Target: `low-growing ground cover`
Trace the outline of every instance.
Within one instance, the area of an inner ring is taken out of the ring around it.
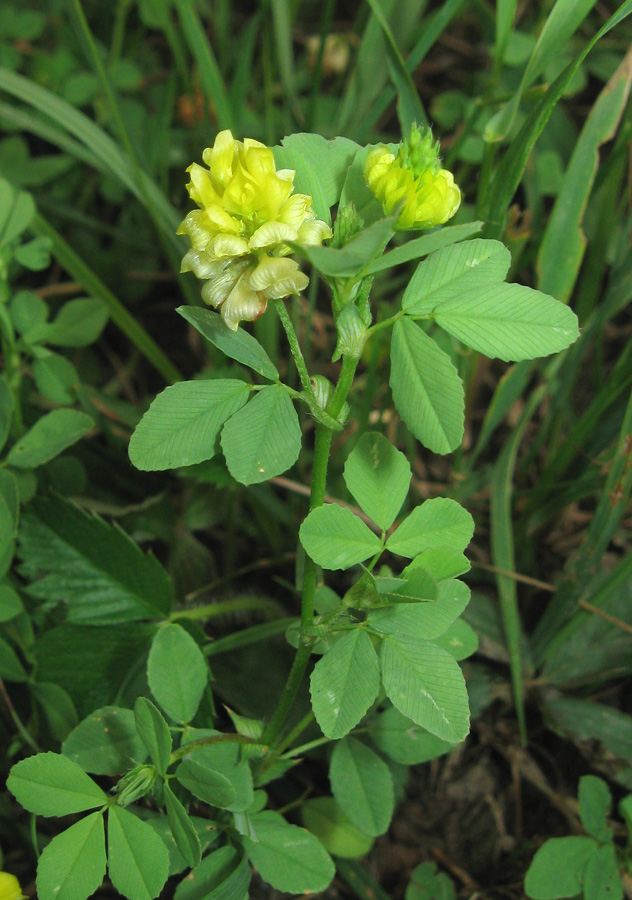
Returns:
[[[632,484],[629,156],[632,4],[371,0],[365,4],[140,0],[96,5],[73,0],[21,5],[10,0],[0,8],[0,301],[3,367],[0,383],[0,666],[4,772],[0,830],[6,897],[82,900],[97,891],[142,900],[162,895],[184,900],[324,892],[329,897],[615,897],[630,889],[628,834],[632,784],[630,488]]]

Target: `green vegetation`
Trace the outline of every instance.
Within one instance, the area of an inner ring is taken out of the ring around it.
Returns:
[[[364,3],[198,0],[119,0],[111,4],[5,2],[0,9],[0,693],[6,789],[0,806],[1,867],[40,900],[85,900],[108,882],[127,900],[151,900],[169,890],[179,900],[242,900],[251,894],[347,891],[363,899],[452,900],[461,887],[485,895],[542,898],[621,898],[631,876],[632,714],[626,692],[632,672],[632,556],[628,526],[632,477],[632,218],[628,206],[632,0],[618,4],[371,0]],[[438,838],[428,853],[419,837],[420,813],[399,819],[409,796],[439,796],[438,774],[460,800],[461,843],[477,849],[476,873]],[[380,876],[380,847],[397,845],[406,819],[416,851],[394,881]],[[492,850],[467,814],[473,797],[484,797],[496,830]],[[488,787],[455,793],[458,766]],[[19,900],[15,880],[2,872],[3,900]]]

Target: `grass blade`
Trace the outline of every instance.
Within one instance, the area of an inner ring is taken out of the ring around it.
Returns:
[[[614,136],[626,106],[632,80],[632,50],[630,50],[615,74],[598,97],[577,142],[542,240],[538,256],[539,283],[538,288],[564,302],[568,301],[577,277],[584,253],[586,241],[582,228],[583,216],[594,181],[599,161],[599,147]]]
[[[217,61],[193,3],[188,0],[174,0],[174,2],[183,33],[191,53],[198,67],[200,80],[207,102],[215,109],[219,128],[235,130],[236,124],[228,92],[221,74]]]
[[[546,386],[542,386],[531,394],[520,421],[502,450],[494,471],[491,488],[491,546],[493,563],[497,569],[507,572],[515,572],[515,559],[512,516],[512,504],[513,480],[518,449],[526,428],[546,392]],[[525,656],[526,643],[522,633],[517,597],[516,582],[507,575],[497,574],[496,578],[502,619],[509,656],[514,701],[522,744],[526,745],[527,739],[524,703],[524,691],[523,674],[530,662]]]

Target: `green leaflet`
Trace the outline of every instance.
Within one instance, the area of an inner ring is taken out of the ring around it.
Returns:
[[[334,745],[330,764],[329,775],[333,794],[338,804],[353,824],[364,833],[371,836],[382,834],[388,829],[394,810],[394,794],[392,777],[388,767],[378,755],[357,739],[346,737]]]
[[[197,307],[182,306],[175,310],[202,335],[227,356],[247,366],[269,380],[276,381],[279,377],[278,371],[259,342],[249,333],[242,328],[232,331],[225,323],[220,314]]]
[[[160,629],[153,640],[147,663],[147,675],[150,688],[157,702],[174,721],[187,724],[195,715],[208,682],[209,672],[205,658],[195,641],[187,631],[177,624],[168,624]]]
[[[146,760],[146,749],[136,730],[133,711],[113,706],[107,706],[96,710],[76,726],[66,739],[62,747],[64,755],[77,764],[87,772],[98,775],[116,775]]]
[[[411,559],[426,550],[447,547],[457,551],[465,550],[471,539],[474,531],[474,522],[470,513],[453,500],[446,498],[434,498],[425,501],[410,514],[389,537],[386,546],[389,551]]]
[[[81,820],[53,838],[43,851],[38,863],[37,878],[37,894],[40,900],[85,900],[101,886],[106,870],[106,862],[103,817],[101,812],[95,812]]]
[[[469,714],[467,693],[463,676],[458,664],[446,651],[432,643],[405,634],[387,635],[382,643],[380,659],[383,685],[390,700],[399,711],[441,739],[453,743],[463,740],[469,731]]]
[[[392,525],[406,497],[412,475],[409,463],[403,453],[394,448],[390,442],[380,434],[375,432],[367,432],[360,439],[348,457],[344,469],[344,478],[347,488],[366,514],[385,532]]]
[[[21,469],[32,469],[44,464],[52,459],[86,435],[95,425],[91,417],[80,411],[68,409],[56,409],[42,416],[31,428],[11,449],[7,457],[8,464]]]
[[[330,504],[313,509],[302,524],[299,532],[301,543],[311,558],[318,564],[329,569],[345,569],[365,560],[379,552],[382,546],[380,539],[372,532],[365,523],[348,509],[334,504]]]
[[[379,673],[377,656],[372,643],[365,631],[356,628],[346,634],[317,662],[311,675],[310,690],[314,714],[321,729],[326,736],[332,738],[342,738],[361,720],[376,697],[379,689]]]
[[[404,422],[415,437],[431,450],[438,453],[446,454],[454,450],[461,442],[463,434],[464,408],[463,385],[449,356],[412,321],[404,318],[395,323],[392,336],[390,384],[395,405]]]
[[[242,409],[231,417],[224,428],[221,442],[228,469],[235,479],[244,484],[259,483],[281,474],[291,467],[298,457],[301,447],[301,432],[297,414],[285,388],[279,385],[271,385],[262,390]]]
[[[550,355],[568,347],[579,335],[577,318],[571,310],[555,299],[523,285],[499,283],[468,291],[443,303],[434,313],[435,320],[440,327],[467,345],[490,357],[510,361],[517,361]]]
[[[12,769],[7,782],[7,786],[24,808],[39,815],[48,816],[61,816],[103,806],[107,799],[106,795],[84,771],[76,763],[64,756],[51,752],[37,754],[20,761]]]
[[[402,297],[402,308],[408,315],[430,315],[436,307],[468,290],[477,290],[486,285],[504,281],[511,261],[509,250],[499,241],[477,239],[442,249],[432,254],[418,266]]]
[[[169,871],[169,854],[166,846],[157,833],[145,822],[127,810],[115,805],[108,810],[108,873],[114,887],[129,900],[153,900],[161,891],[167,879]]]
[[[138,468],[144,470],[161,470],[191,465],[210,459],[217,452],[216,441],[220,430],[225,421],[246,403],[249,395],[248,385],[239,380],[220,379],[212,380],[180,382],[169,387],[157,396],[132,435],[129,450],[131,462]]]
[[[316,837],[306,830],[287,823],[279,814],[269,811],[252,816],[252,822],[257,841],[244,836],[242,839],[246,852],[262,878],[278,890],[299,894],[321,891],[328,887],[335,873],[333,862],[321,843]]]

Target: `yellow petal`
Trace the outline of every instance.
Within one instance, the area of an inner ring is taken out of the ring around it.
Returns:
[[[297,263],[293,260],[285,258],[262,256],[257,266],[250,276],[250,284],[254,290],[263,292],[268,299],[280,299],[291,294],[297,294],[306,288],[309,282],[308,277],[300,271]]]
[[[296,229],[286,224],[278,222],[267,222],[256,230],[249,241],[249,245],[250,249],[259,249],[273,246],[288,241],[296,241],[298,236]]]
[[[226,299],[237,282],[244,272],[252,268],[251,264],[246,260],[226,261],[224,268],[212,278],[205,282],[201,291],[204,302],[216,308],[220,306]]]
[[[209,220],[215,227],[217,231],[239,234],[243,227],[241,222],[236,218],[230,215],[218,204],[213,204],[205,208],[205,212]]]
[[[262,181],[275,172],[275,164],[272,150],[261,144],[248,140],[244,142],[243,165],[251,176],[257,181]]]
[[[294,194],[285,201],[279,213],[278,220],[279,221],[298,229],[304,220],[312,214],[311,206],[312,200],[310,196],[303,194]]]
[[[246,270],[238,279],[222,304],[220,310],[222,316],[227,325],[231,330],[236,331],[240,321],[254,321],[266,310],[267,300],[263,295],[253,290],[249,278],[250,270]]]
[[[332,237],[332,231],[326,223],[315,218],[306,220],[299,229],[298,236],[298,243],[307,246],[319,246],[323,241]]]
[[[12,874],[2,871],[0,874],[0,900],[20,900],[24,897],[18,879]]]
[[[177,234],[186,234],[189,238],[194,249],[203,250],[218,231],[210,224],[204,210],[193,210],[188,214],[180,225],[177,230]]]
[[[212,176],[218,187],[223,188],[227,185],[231,178],[233,173],[233,164],[237,143],[234,139],[230,130],[225,130],[218,133],[214,143],[213,148],[207,148],[203,153],[203,160],[209,167]]]
[[[187,170],[190,176],[191,181],[186,186],[192,200],[202,207],[208,206],[219,201],[220,198],[213,187],[209,171],[194,162]]]
[[[208,251],[219,259],[227,257],[238,257],[248,253],[248,242],[242,237],[236,235],[226,234],[217,234],[211,241],[208,246]]]
[[[192,249],[185,254],[182,261],[181,268],[182,273],[191,271],[200,279],[209,279],[219,276],[229,262],[225,260],[218,260],[210,255],[205,251]]]

